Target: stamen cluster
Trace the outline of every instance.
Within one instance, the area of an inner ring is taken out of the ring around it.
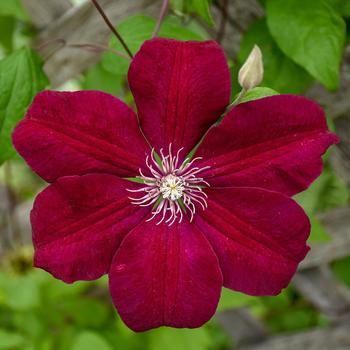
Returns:
[[[195,162],[201,159],[200,156],[191,160],[187,158],[181,163],[179,158],[182,148],[181,148],[174,157],[170,144],[168,155],[164,155],[162,148],[160,151],[160,159],[159,164],[156,160],[154,150],[152,150],[151,155],[146,157],[146,164],[152,176],[145,176],[139,168],[140,176],[137,177],[142,180],[145,186],[136,190],[127,190],[143,194],[140,198],[130,198],[133,204],[141,206],[154,206],[151,217],[147,221],[151,220],[158,216],[160,218],[157,225],[165,221],[170,227],[176,220],[180,223],[183,219],[184,212],[190,213],[190,221],[192,221],[196,210],[196,205],[200,205],[204,211],[207,207],[206,194],[203,190],[203,188],[210,185],[204,179],[198,176],[199,173],[209,168],[208,166],[200,168],[193,165]]]

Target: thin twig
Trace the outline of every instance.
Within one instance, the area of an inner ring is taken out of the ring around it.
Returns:
[[[57,51],[65,47],[66,45],[66,40],[59,38],[54,38],[56,39],[49,40],[45,42],[44,42],[36,47],[36,51],[41,52],[43,57],[44,61],[46,61],[52,57]],[[57,44],[57,46],[53,47],[51,51],[47,54],[44,54],[44,53],[48,47],[49,48],[52,44]]]
[[[225,31],[228,18],[228,5],[229,1],[227,0],[223,0],[223,4],[221,8],[220,9],[222,13],[221,21],[219,29],[217,36],[217,42],[221,43],[225,35]]]
[[[101,15],[107,25],[113,33],[117,38],[127,53],[131,59],[133,59],[133,55],[132,53],[123,39],[116,29],[115,29],[113,25],[108,18],[106,14],[102,8],[99,4],[97,0],[91,0],[94,5]]]
[[[116,55],[125,59],[130,60],[130,56],[122,52],[109,47],[101,44],[82,43],[80,44],[70,44],[66,46],[70,48],[84,49],[94,52],[103,52],[108,51]]]
[[[153,38],[157,36],[159,32],[163,21],[169,9],[169,0],[163,0],[163,2],[162,6],[158,20],[156,24],[156,26],[152,35],[152,39]]]

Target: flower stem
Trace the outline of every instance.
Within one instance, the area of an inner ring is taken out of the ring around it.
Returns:
[[[80,49],[84,49],[95,52],[102,52],[107,51],[112,53],[116,55],[125,59],[129,60],[130,58],[127,54],[104,45],[98,44],[82,43],[84,44],[71,44],[67,45],[67,47]]]
[[[99,4],[97,0],[91,0],[94,5],[101,15],[105,22],[112,32],[117,38],[127,53],[130,58],[133,59],[133,55],[132,53],[123,39],[116,29],[115,29],[113,25],[108,18],[106,14],[102,8]]]
[[[226,112],[227,113],[231,111],[233,107],[234,107],[240,103],[247,92],[249,90],[247,90],[243,88],[242,89],[236,99],[227,107]]]
[[[169,7],[169,0],[163,0],[163,3],[158,20],[156,24],[156,26],[152,35],[152,39],[153,38],[157,36],[159,32],[163,21],[168,11]]]

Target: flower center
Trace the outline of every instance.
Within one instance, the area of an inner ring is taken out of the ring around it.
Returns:
[[[152,176],[145,176],[140,169],[138,178],[142,180],[145,186],[136,190],[128,190],[128,191],[142,194],[139,198],[130,198],[133,204],[141,206],[153,206],[152,216],[146,221],[149,221],[159,216],[158,224],[164,221],[170,226],[176,221],[181,222],[183,218],[184,212],[189,213],[190,217],[190,221],[192,221],[198,205],[205,211],[207,204],[206,200],[207,196],[203,189],[209,185],[203,178],[199,177],[199,173],[209,168],[208,166],[201,168],[194,166],[195,162],[201,159],[200,157],[194,158],[191,162],[188,158],[181,164],[179,156],[182,150],[181,148],[176,155],[172,155],[171,145],[169,145],[169,155],[164,155],[163,150],[160,151],[161,157],[159,164],[155,159],[153,150],[151,156],[146,158],[146,164]]]
[[[170,174],[164,177],[163,177],[160,183],[160,192],[162,195],[164,199],[168,199],[174,201],[175,201],[182,197],[183,193],[185,189],[185,183],[181,176],[179,177],[172,174]]]

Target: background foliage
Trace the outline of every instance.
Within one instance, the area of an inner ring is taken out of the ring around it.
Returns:
[[[45,273],[31,268],[32,248],[15,242],[2,258],[0,273],[0,350],[22,349],[27,350],[110,350],[114,349],[187,350],[224,349],[231,345],[227,336],[214,319],[202,328],[194,330],[177,330],[164,328],[141,334],[135,334],[123,325],[111,304],[105,279],[91,283],[76,283],[68,286]],[[251,91],[245,97],[245,101],[277,93],[303,94],[316,80],[334,92],[339,86],[339,70],[345,43],[350,41],[346,24],[350,22],[350,2],[346,0],[260,0],[265,9],[266,15],[254,21],[243,35],[237,57],[228,57],[234,87],[233,96],[239,93],[237,82],[237,71],[244,62],[254,44],[258,44],[263,51],[265,74],[262,86]],[[18,0],[0,1],[0,120],[0,142],[1,186],[10,189],[18,203],[27,203],[45,186],[26,166],[15,152],[11,144],[11,133],[17,122],[21,119],[36,93],[51,86],[43,70],[43,60],[29,46],[36,34],[30,19]],[[327,319],[291,287],[276,297],[251,297],[224,289],[218,312],[246,306],[274,332],[292,331],[327,325]],[[328,164],[326,154],[324,174],[307,191],[296,198],[310,216],[313,226],[310,242],[328,242],[331,238],[317,218],[315,214],[334,208],[345,206],[349,203],[349,192],[345,185]],[[211,13],[211,0],[172,0],[171,9],[161,28],[160,36],[184,40],[204,40],[210,38],[211,29],[217,25]],[[99,62],[82,75],[60,89],[99,89],[120,97],[128,103],[132,103],[132,97],[128,91],[126,79],[129,61],[106,50]],[[146,39],[150,39],[157,19],[140,14],[122,19],[116,26],[134,54]],[[350,258],[334,263],[333,268],[340,281],[350,287],[349,269]],[[113,36],[109,42],[109,47],[122,52],[122,47]]]

